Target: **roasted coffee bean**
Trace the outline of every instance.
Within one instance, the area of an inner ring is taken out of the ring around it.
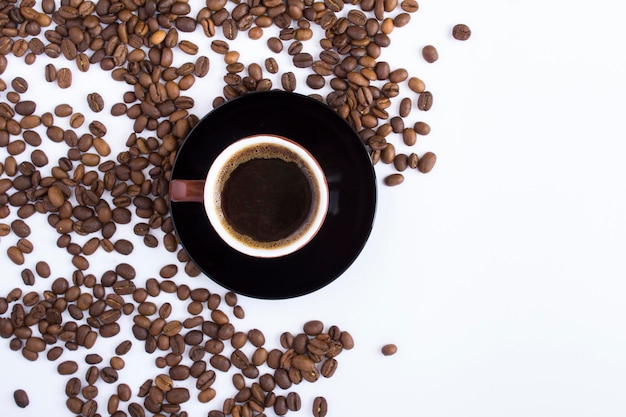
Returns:
[[[453,38],[462,41],[468,40],[469,39],[471,35],[471,31],[469,27],[467,25],[463,24],[456,24],[453,28],[452,32]]]
[[[190,394],[188,388],[176,387],[178,388],[173,388],[166,393],[166,397],[167,401],[171,404],[180,404],[186,402],[190,399]]]
[[[312,65],[313,61],[311,54],[307,53],[298,53],[294,55],[292,60],[295,67],[300,68],[304,68],[309,67]]]
[[[433,63],[437,61],[438,59],[438,52],[436,48],[432,45],[428,45],[422,48],[422,55],[425,60],[429,63]]]
[[[161,269],[159,273],[162,278],[170,278],[174,277],[177,273],[178,269],[177,265],[173,264],[169,264],[161,268]]]
[[[291,392],[287,395],[286,400],[286,404],[289,410],[292,411],[299,411],[301,408],[301,399],[299,394],[295,392]]]
[[[90,354],[85,357],[85,361],[87,364],[94,365],[102,362],[102,360],[103,360],[101,356],[97,354]]]
[[[265,60],[265,67],[268,72],[272,74],[276,74],[278,72],[279,68],[278,64],[274,58],[270,57]]]
[[[155,378],[154,382],[157,387],[162,391],[166,392],[170,391],[173,387],[174,385],[172,379],[168,375],[160,374]]]
[[[411,77],[408,81],[408,85],[411,90],[416,93],[421,93],[425,91],[425,83],[420,79],[416,77]]]
[[[256,347],[260,347],[265,344],[265,337],[263,333],[258,329],[251,329],[250,331],[249,329],[247,336],[250,343]]]
[[[314,417],[324,417],[326,416],[328,411],[328,407],[326,399],[322,396],[319,396],[314,398],[312,409],[312,413]]]
[[[102,97],[99,93],[95,92],[94,92],[87,95],[87,102],[90,109],[94,112],[99,112],[103,110],[104,105],[104,101]]]
[[[390,186],[396,186],[402,184],[404,181],[404,177],[402,174],[396,173],[397,174],[392,174],[386,177],[385,177],[384,181],[385,185]]]
[[[28,269],[24,269],[21,273],[21,276],[24,283],[24,285],[30,286],[34,285],[35,281],[35,277],[31,269],[26,268]]]
[[[105,382],[110,384],[116,382],[118,379],[118,372],[114,369],[111,367],[104,367],[100,372],[100,378]]]
[[[419,121],[414,124],[414,129],[418,135],[427,135],[429,134],[431,129],[429,124]]]
[[[417,168],[420,172],[425,173],[426,173],[430,172],[433,168],[436,162],[436,156],[434,153],[430,152],[426,152],[419,160]]]
[[[72,74],[70,69],[65,67],[58,69],[56,76],[56,79],[59,87],[63,89],[69,88],[72,84]]]
[[[132,391],[129,385],[124,383],[121,384],[117,386],[117,394],[120,400],[123,401],[129,401],[132,395]]]
[[[281,40],[279,38],[275,37],[270,37],[267,42],[267,45],[270,50],[275,53],[280,53],[283,49],[283,44]]]
[[[28,83],[24,78],[17,76],[19,77],[15,77],[11,82],[11,85],[14,90],[18,93],[25,93],[28,89]]]
[[[16,246],[10,246],[7,250],[7,254],[10,260],[17,265],[21,265],[24,264],[25,260],[23,252]]]
[[[322,322],[318,320],[312,320],[307,322],[303,325],[303,329],[304,331],[307,335],[314,336],[320,334],[323,330],[324,326],[323,322]]]
[[[289,410],[287,404],[286,398],[283,396],[277,396],[273,407],[276,414],[276,415],[281,416],[286,415]]]
[[[78,369],[78,364],[74,361],[69,360],[71,361],[65,361],[58,365],[57,370],[60,375],[70,375],[75,373]]]
[[[430,110],[432,106],[433,102],[433,97],[432,93],[428,91],[423,91],[419,96],[417,102],[417,107],[419,110],[426,111]]]
[[[50,63],[45,66],[45,78],[47,82],[53,82],[57,80],[57,70],[55,66]]]
[[[325,80],[321,75],[315,74],[309,74],[307,77],[306,82],[307,86],[315,90],[323,88],[325,85]]]
[[[115,350],[116,355],[122,356],[129,352],[132,347],[132,342],[129,340],[125,340],[118,345]]]
[[[13,396],[14,396],[14,400],[16,405],[21,408],[26,408],[29,404],[30,403],[28,395],[26,391],[22,389],[17,389],[19,390],[15,390]]]
[[[381,352],[386,356],[394,355],[397,351],[397,346],[394,344],[386,344],[381,348]]]

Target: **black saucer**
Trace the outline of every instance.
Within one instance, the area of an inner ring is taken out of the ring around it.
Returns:
[[[186,202],[174,202],[170,204],[174,227],[182,245],[205,274],[221,285],[235,292],[256,298],[277,299],[300,296],[316,290],[330,283],[346,270],[358,256],[370,234],[376,208],[376,187],[375,174],[368,154],[359,137],[344,120],[324,104],[305,96],[278,91],[251,94],[226,102],[203,118],[191,132],[179,150],[170,179],[205,179],[210,166],[222,150],[238,139],[257,134],[272,134],[289,138],[303,145],[317,160],[325,173],[329,188],[329,209],[324,223],[317,235],[304,248],[284,257],[264,259],[250,257],[235,250],[222,241],[209,222],[202,203]]]

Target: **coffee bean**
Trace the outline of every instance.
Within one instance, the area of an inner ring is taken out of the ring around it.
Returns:
[[[105,367],[101,369],[100,373],[100,377],[104,382],[109,384],[113,383],[117,381],[119,376],[117,371],[111,367]]]
[[[386,344],[381,348],[381,352],[386,356],[394,355],[397,351],[397,346],[394,344]]]
[[[272,74],[276,74],[277,73],[279,69],[278,64],[274,58],[270,57],[265,60],[265,67],[268,72]]]
[[[186,402],[190,399],[190,394],[188,388],[176,387],[178,388],[173,388],[166,393],[166,398],[169,403],[174,404],[180,404]]]
[[[59,364],[57,368],[58,373],[61,375],[70,375],[75,373],[78,369],[78,364],[74,361],[69,360],[71,361],[66,361]]]
[[[26,408],[29,404],[30,403],[29,398],[27,392],[22,389],[17,389],[19,390],[15,390],[13,396],[14,396],[14,400],[16,405],[21,408]]]
[[[11,224],[11,228],[13,232],[17,236],[22,238],[26,237],[30,235],[31,231],[30,227],[22,220],[18,219],[19,220],[14,220]]]
[[[267,45],[270,50],[275,53],[280,53],[283,49],[283,44],[281,40],[279,38],[275,37],[270,37],[267,41]]]
[[[159,273],[162,278],[170,278],[174,277],[177,273],[178,271],[178,267],[174,264],[170,264],[161,268],[160,272]]]
[[[430,110],[432,106],[433,102],[433,97],[432,93],[428,91],[423,91],[419,96],[417,102],[417,107],[419,110],[426,111]]]
[[[307,77],[306,82],[307,86],[308,86],[313,89],[320,89],[324,87],[325,85],[325,80],[321,75],[315,74],[309,74]]]
[[[213,355],[210,359],[210,363],[214,368],[223,372],[226,372],[231,367],[231,363],[229,359],[221,354],[216,354],[218,355]]]
[[[396,186],[402,184],[404,181],[404,176],[401,174],[392,174],[386,177],[385,177],[384,181],[385,185],[390,186]]]
[[[51,82],[52,82],[56,81],[57,77],[57,72],[56,67],[52,64],[50,63],[45,66],[45,77],[46,81]]]
[[[70,69],[65,67],[58,69],[56,76],[56,79],[59,87],[63,89],[69,88],[72,84],[72,74]]]
[[[295,67],[300,68],[304,68],[309,67],[312,65],[313,61],[311,54],[307,53],[298,53],[293,56],[292,60]]]
[[[11,82],[11,85],[14,90],[18,93],[25,93],[28,89],[28,83],[24,78],[17,76],[19,77],[15,77]]]
[[[22,270],[21,275],[24,285],[30,286],[34,285],[35,281],[35,277],[32,271],[33,270],[27,269]]]
[[[429,63],[433,63],[437,61],[438,59],[438,52],[436,48],[432,45],[428,45],[422,48],[422,55],[425,60]]]
[[[312,413],[314,417],[324,417],[327,415],[328,409],[327,401],[323,396],[319,396],[314,398],[312,409]]]
[[[103,110],[104,105],[104,101],[102,97],[99,93],[95,92],[94,92],[87,95],[87,102],[90,109],[94,112],[99,112]]]
[[[436,156],[434,153],[430,152],[426,152],[419,160],[417,168],[420,172],[425,173],[426,173],[430,172],[433,168],[436,162]]]
[[[303,325],[303,329],[306,334],[312,336],[314,336],[320,334],[323,330],[324,326],[323,322],[322,322],[318,320],[310,320]]]
[[[15,246],[10,246],[7,250],[7,254],[10,260],[17,265],[22,265],[25,261],[23,252],[17,247]]]
[[[281,416],[286,415],[289,410],[287,404],[286,398],[283,396],[276,396],[276,401],[273,407],[276,414],[276,415]]]
[[[421,93],[425,91],[425,83],[420,79],[416,77],[411,77],[408,81],[408,85],[410,89],[416,93]]]
[[[453,28],[452,32],[453,38],[462,41],[468,40],[469,39],[471,35],[471,31],[469,27],[467,25],[463,24],[456,24]]]

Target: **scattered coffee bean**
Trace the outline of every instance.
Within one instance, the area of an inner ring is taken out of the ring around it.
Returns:
[[[469,39],[471,35],[471,31],[469,27],[467,25],[463,24],[458,24],[453,27],[452,34],[455,39],[462,41],[468,40]]]
[[[384,181],[385,185],[390,186],[396,186],[402,184],[404,181],[404,176],[399,173],[395,173],[397,174],[392,174],[386,177],[385,177]]]
[[[104,105],[104,101],[102,97],[99,93],[95,92],[94,92],[87,95],[87,102],[90,109],[94,112],[101,112],[103,109]]]
[[[315,417],[324,417],[327,415],[328,409],[327,401],[325,397],[319,396],[314,398],[312,409],[312,415]]]
[[[56,79],[59,87],[63,89],[69,88],[72,84],[72,73],[70,69],[68,68],[64,67],[59,69],[58,70],[56,74]]]
[[[431,109],[433,102],[433,96],[431,92],[427,91],[423,91],[418,97],[417,106],[418,109],[423,111],[427,111]]]
[[[425,173],[426,173],[430,172],[433,168],[436,162],[436,156],[434,153],[430,152],[426,152],[419,160],[417,168],[420,172]]]
[[[22,389],[19,389],[13,392],[15,393],[13,394],[15,403],[18,407],[22,408],[26,408],[30,403],[30,401],[28,395],[26,391]]]
[[[386,356],[395,355],[393,354],[397,353],[397,346],[394,344],[386,344],[381,348],[381,352]]]
[[[438,52],[436,48],[432,45],[426,45],[422,50],[422,55],[425,60],[429,63],[433,63],[437,61],[438,59]]]

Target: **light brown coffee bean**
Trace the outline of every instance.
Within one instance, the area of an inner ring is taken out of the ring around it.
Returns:
[[[425,173],[426,173],[430,172],[433,168],[436,162],[436,155],[432,152],[426,152],[419,160],[417,168],[420,172]]]
[[[394,355],[397,351],[398,350],[396,345],[394,344],[386,344],[381,348],[381,352],[386,356]]]
[[[437,61],[438,59],[438,52],[436,48],[432,45],[428,45],[422,48],[422,55],[425,60],[429,63],[433,63]]]
[[[311,320],[306,322],[303,326],[303,328],[304,332],[308,335],[313,336],[320,334],[323,330],[324,326],[323,322],[319,320]]]
[[[69,88],[72,84],[72,73],[70,69],[65,67],[58,69],[56,77],[57,82],[59,87],[63,89]]]
[[[174,384],[170,376],[163,374],[161,374],[156,377],[154,382],[157,388],[158,387],[161,391],[165,392],[169,392],[173,388]]]
[[[16,246],[10,246],[7,250],[7,254],[10,260],[17,265],[22,265],[25,261],[23,252]]]
[[[408,81],[408,85],[411,90],[416,93],[421,93],[425,91],[425,83],[420,79],[416,77],[411,77]]]
[[[402,184],[404,181],[404,177],[402,174],[396,173],[397,174],[392,174],[386,177],[385,177],[384,181],[385,185],[390,186],[396,186]]]
[[[78,369],[78,364],[74,361],[69,360],[61,363],[58,365],[57,370],[60,375],[70,375],[75,373]]]

